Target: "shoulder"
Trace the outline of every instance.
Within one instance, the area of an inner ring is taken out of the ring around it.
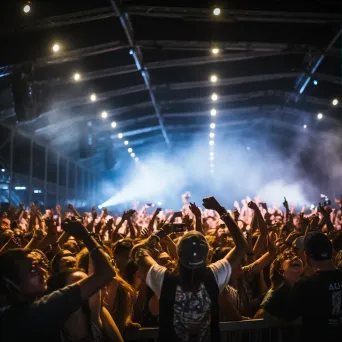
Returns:
[[[215,277],[219,290],[220,294],[222,292],[224,287],[228,284],[232,271],[231,266],[228,260],[224,258],[224,259],[219,260],[216,262],[209,265],[209,268],[213,273]]]
[[[146,283],[153,291],[157,296],[159,299],[161,294],[161,289],[164,282],[165,274],[168,274],[167,269],[164,267],[157,264],[151,266],[147,274],[146,279]]]

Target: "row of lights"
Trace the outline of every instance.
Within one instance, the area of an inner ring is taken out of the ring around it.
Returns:
[[[209,151],[210,171],[212,173],[214,173],[214,171],[215,163],[214,165],[215,155],[214,150],[215,142],[214,137],[215,139],[215,134],[214,129],[215,131],[216,126],[215,122],[211,122],[209,128],[210,126],[209,139],[210,137],[209,144]],[[210,117],[215,118],[217,114],[217,110],[214,106],[210,111]],[[210,76],[210,81],[215,84],[218,80],[218,79],[217,75],[214,74]],[[217,101],[218,97],[217,93],[213,92],[211,96],[211,99],[213,103]]]

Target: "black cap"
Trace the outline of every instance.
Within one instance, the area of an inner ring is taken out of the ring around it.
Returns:
[[[332,244],[327,236],[320,232],[312,232],[308,234],[307,234],[305,238],[304,245],[304,251],[310,256],[314,259],[320,261],[328,260],[332,259]]]
[[[183,267],[190,269],[196,269],[206,265],[209,250],[209,246],[204,235],[196,231],[190,231],[183,236],[179,242],[177,250],[180,263]]]

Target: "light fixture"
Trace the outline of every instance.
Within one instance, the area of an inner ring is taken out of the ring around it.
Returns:
[[[57,43],[55,43],[52,48],[53,52],[57,53],[60,49],[60,45]]]
[[[211,129],[215,129],[216,125],[215,123],[211,123],[210,126]]]
[[[1,169],[1,172],[5,172],[5,169]]]
[[[210,164],[210,167],[213,168],[214,168],[215,165],[214,164]]]
[[[333,105],[334,106],[338,105],[339,102],[338,99],[333,99],[332,103]]]
[[[317,116],[317,117],[320,121],[323,117],[323,114],[322,113],[318,113]]]
[[[135,157],[135,153],[131,153],[131,157],[134,158]]]
[[[132,153],[133,151],[133,149],[132,148],[128,148],[128,153]]]
[[[23,12],[26,13],[26,14],[30,12],[31,8],[31,2],[27,2],[24,6],[23,8]]]
[[[15,190],[26,190],[26,187],[24,186],[15,186]]]
[[[37,189],[33,191],[35,194],[39,194],[42,193],[42,190],[39,190]]]
[[[220,8],[216,8],[213,10],[213,14],[216,16],[220,15],[221,11]]]
[[[214,152],[210,152],[209,154],[210,156],[214,156]]]
[[[212,83],[213,83],[217,82],[218,78],[216,75],[211,75],[210,79]]]
[[[108,117],[108,113],[106,111],[102,111],[101,116],[104,120],[106,118]]]
[[[102,205],[98,205],[98,209],[102,209],[103,208]]]
[[[319,83],[318,82],[317,80],[314,80],[313,83],[315,86]]]
[[[90,100],[93,102],[95,102],[97,98],[95,93],[94,93],[90,95]]]
[[[126,140],[125,142],[124,140],[124,145],[128,145],[129,143],[130,142]]]
[[[111,127],[114,128],[117,126],[116,122],[112,121],[114,122],[111,122]]]
[[[119,139],[122,139],[123,138],[123,134],[121,133],[119,133],[118,136]]]
[[[79,73],[75,73],[73,77],[75,81],[79,81],[81,77]]]
[[[212,101],[217,101],[218,97],[219,96],[215,93],[214,92],[211,96]]]
[[[216,116],[217,112],[216,109],[211,109],[210,114],[212,116]]]
[[[213,155],[212,157],[211,155],[209,158],[210,161],[213,161],[214,159]]]
[[[210,140],[209,143],[210,146],[214,146],[215,143],[214,140]]]
[[[303,128],[306,129],[307,127],[306,123],[305,125],[304,123]]]
[[[135,161],[138,162],[139,160],[139,158],[137,157],[135,157]]]
[[[213,48],[211,51],[213,55],[215,55],[219,54],[220,50],[217,48]]]
[[[209,136],[212,140],[215,136],[215,134],[211,132],[210,134],[209,132]]]

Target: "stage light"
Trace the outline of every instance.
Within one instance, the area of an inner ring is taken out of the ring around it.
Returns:
[[[133,151],[133,149],[132,148],[128,148],[128,153],[132,153]]]
[[[210,156],[214,156],[214,152],[210,152],[209,154]]]
[[[332,104],[334,106],[338,105],[339,102],[338,99],[333,99]]]
[[[36,194],[41,194],[42,192],[42,190],[39,190],[37,189],[33,191],[35,195]]]
[[[101,116],[104,120],[106,118],[108,117],[108,113],[106,111],[102,111]]]
[[[117,126],[116,122],[113,121],[111,124],[111,127],[114,128]]]
[[[305,125],[304,123],[303,128],[306,129],[307,127],[306,123]]]
[[[139,160],[139,158],[137,157],[135,157],[135,161],[138,162]]]
[[[318,113],[317,116],[317,117],[320,121],[323,117],[323,114],[322,113]]]
[[[98,209],[102,209],[103,208],[102,205],[98,205]]]
[[[131,157],[134,158],[135,157],[135,153],[131,153]]]
[[[29,1],[28,4],[27,2],[23,8],[23,12],[27,14],[28,13],[30,12],[31,8],[31,4]]]
[[[215,123],[211,123],[210,126],[211,129],[215,129],[216,125]]]
[[[215,55],[219,54],[220,50],[218,48],[214,48],[211,50],[213,52],[211,53]]]
[[[216,75],[211,75],[210,79],[212,83],[213,83],[217,82],[218,78]]]
[[[209,136],[212,140],[215,136],[215,134],[211,132],[210,134],[209,132]]]
[[[311,210],[314,210],[315,209],[315,205],[313,204],[311,204],[310,207]]]
[[[158,201],[157,204],[158,206],[162,206],[162,202],[160,201]]]
[[[209,158],[210,161],[213,161],[214,159],[213,155],[212,157],[211,155]]]
[[[214,140],[210,140],[209,143],[210,146],[214,146],[215,143]]]
[[[319,83],[318,82],[317,80],[314,80],[313,83],[315,86]]]
[[[95,102],[97,98],[95,93],[94,93],[90,95],[90,100],[93,102]]]
[[[1,172],[5,172],[5,169],[1,169]]]
[[[210,114],[212,116],[216,116],[217,112],[216,109],[211,109]]]
[[[79,81],[81,77],[79,73],[75,73],[73,77],[75,81]]]
[[[210,164],[210,167],[213,168],[214,168],[215,165],[214,164]]]
[[[15,186],[15,190],[26,190],[26,187],[24,186]]]
[[[211,96],[212,101],[217,101],[218,97],[219,96],[215,93],[214,92]]]
[[[213,10],[213,14],[216,16],[220,15],[221,11],[220,8],[216,8]]]
[[[130,142],[126,140],[125,142],[124,140],[124,145],[128,145],[129,143]]]
[[[118,136],[119,139],[122,139],[123,138],[123,134],[121,133],[119,133]]]
[[[52,48],[53,52],[57,53],[57,51],[58,53],[60,49],[60,45],[56,43],[55,43]]]

